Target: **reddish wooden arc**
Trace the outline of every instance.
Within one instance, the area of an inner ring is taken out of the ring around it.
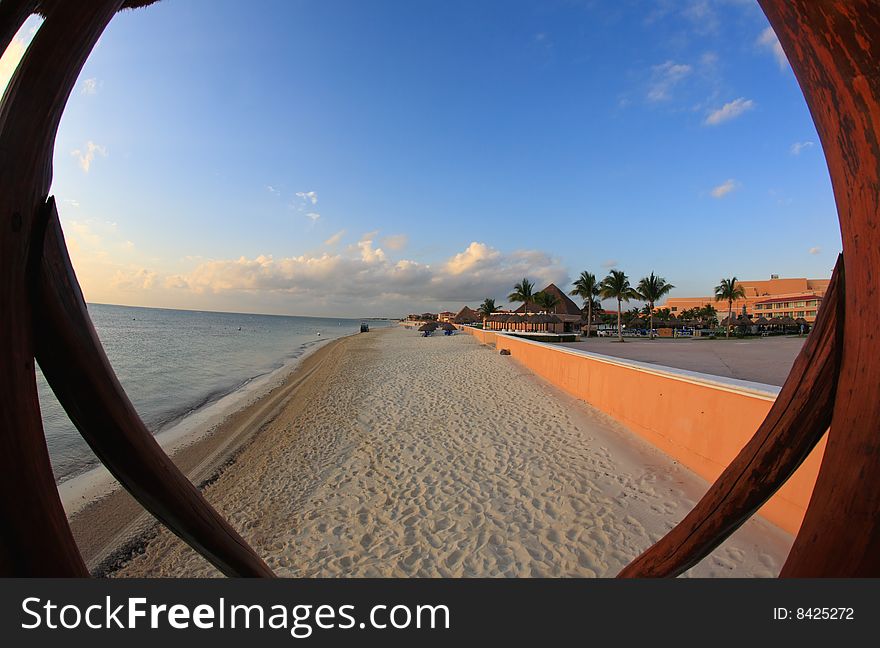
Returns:
[[[105,464],[142,505],[227,575],[272,576],[267,566],[175,467],[143,425],[117,380],[94,331],[64,243],[50,189],[52,152],[60,118],[85,60],[116,11],[151,4],[154,0],[0,0],[0,51],[4,51],[26,18],[36,11],[46,17],[0,101],[0,437],[0,575],[87,576],[58,497],[43,433],[35,383],[35,357],[74,424]],[[840,218],[843,248],[818,321],[769,415],[751,440],[683,521],[621,572],[621,576],[675,576],[697,562],[742,524],[786,481],[830,425],[827,448],[806,517],[782,572],[783,576],[880,576],[880,434],[880,337],[874,329],[880,317],[877,277],[880,272],[880,47],[880,0],[758,0],[775,30],[800,83],[824,148]]]

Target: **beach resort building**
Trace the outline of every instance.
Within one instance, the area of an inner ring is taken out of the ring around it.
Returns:
[[[480,313],[465,305],[462,309],[451,318],[452,323],[457,324],[474,324],[482,321],[482,317]]]
[[[552,294],[557,300],[556,306],[547,313],[556,317],[562,325],[560,333],[577,331],[585,317],[581,310],[577,305],[565,292],[558,288],[555,284],[551,283],[540,292]],[[545,309],[532,301],[516,309],[514,313],[522,315],[545,313]]]
[[[770,280],[738,281],[745,291],[745,298],[735,301],[733,305],[734,312],[740,314],[745,313],[756,318],[762,315],[768,319],[778,316],[783,317],[802,318],[811,324],[815,321],[819,306],[831,279],[781,278],[773,274]],[[713,296],[705,297],[671,297],[656,309],[668,308],[674,317],[683,311],[711,304],[720,311],[728,309],[726,303],[720,305]]]

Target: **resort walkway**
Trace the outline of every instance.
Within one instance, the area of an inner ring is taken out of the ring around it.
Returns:
[[[414,332],[397,327],[348,338],[328,348],[320,365],[277,416],[205,492],[280,576],[612,576],[685,515],[707,484],[600,413],[537,378],[515,362],[465,335],[421,337]],[[763,520],[752,520],[691,572],[703,576],[773,576],[778,572],[792,538]],[[216,570],[164,530],[116,576],[214,575]]]

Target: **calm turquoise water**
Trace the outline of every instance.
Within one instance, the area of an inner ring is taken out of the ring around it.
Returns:
[[[276,371],[294,361],[316,343],[359,331],[360,320],[201,312],[127,307],[95,304],[89,306],[89,311],[109,359],[126,391],[148,428],[155,433],[162,432],[227,395],[242,392],[254,380]],[[38,371],[38,384],[45,431],[56,479],[62,481],[98,465],[98,461],[70,422],[42,375]],[[372,328],[388,323],[371,321]]]

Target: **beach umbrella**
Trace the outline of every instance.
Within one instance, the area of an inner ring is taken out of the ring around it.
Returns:
[[[419,332],[432,332],[437,329],[437,324],[433,323],[426,323],[421,326],[418,329]]]
[[[444,322],[439,325],[440,329],[447,330],[457,330],[457,328],[455,325],[448,322]]]
[[[761,326],[766,326],[770,324],[770,320],[769,320],[763,316],[761,316],[756,320],[755,320],[754,324]]]
[[[800,317],[795,319],[795,323],[798,325],[809,326],[809,323],[804,318]]]

